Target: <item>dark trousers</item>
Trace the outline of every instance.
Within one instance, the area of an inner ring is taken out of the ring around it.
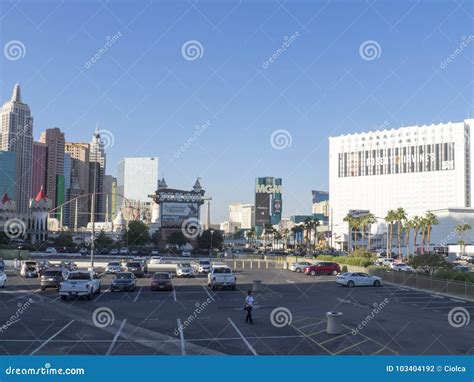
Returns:
[[[254,309],[250,306],[248,306],[246,307],[247,315],[245,321],[246,323],[250,322],[248,323],[253,323],[252,314],[252,309]]]

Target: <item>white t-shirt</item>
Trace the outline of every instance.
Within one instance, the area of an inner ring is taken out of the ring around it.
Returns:
[[[246,304],[246,306],[253,307],[254,302],[254,298],[251,296],[247,296],[245,300]]]

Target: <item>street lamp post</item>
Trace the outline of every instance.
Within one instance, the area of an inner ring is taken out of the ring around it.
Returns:
[[[209,256],[211,256],[213,245],[213,238],[214,230],[212,229],[210,229],[211,238],[210,243],[210,247]]]

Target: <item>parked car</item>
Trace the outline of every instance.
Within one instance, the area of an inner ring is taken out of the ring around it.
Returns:
[[[81,248],[79,251],[80,254],[83,255],[87,254],[88,253],[88,249],[86,248]]]
[[[116,248],[114,248],[110,250],[109,254],[112,255],[119,255],[119,250]]]
[[[195,273],[200,274],[205,273],[209,273],[211,269],[211,262],[208,260],[200,260],[194,264],[194,269]]]
[[[313,265],[312,264],[311,262],[303,261],[301,262],[295,262],[290,265],[289,270],[295,272],[299,273],[303,272],[305,267]]]
[[[378,287],[382,285],[382,279],[379,277],[370,275],[366,273],[351,272],[347,272],[337,276],[336,283],[341,285],[350,287],[359,286],[374,286]]]
[[[150,258],[150,265],[157,265],[163,263],[163,262],[162,258],[157,256],[154,256]]]
[[[151,256],[158,256],[160,254],[158,250],[155,249],[151,251]]]
[[[179,277],[192,277],[194,276],[194,272],[192,267],[191,264],[187,263],[178,263],[176,267],[176,276]]]
[[[398,263],[394,262],[390,264],[390,268],[395,271],[414,272],[414,269],[410,266],[404,263]]]
[[[182,257],[190,257],[191,255],[191,251],[184,250],[186,251],[182,251]]]
[[[120,272],[115,275],[115,278],[111,281],[111,286],[110,288],[111,292],[120,291],[134,291],[136,287],[136,278],[134,274],[130,272]]]
[[[144,275],[144,271],[140,262],[136,261],[130,261],[132,262],[127,262],[125,266],[125,271],[130,272],[131,272],[137,277],[142,278]]]
[[[105,273],[108,274],[114,274],[118,273],[122,271],[122,267],[119,261],[112,261],[110,263],[109,261],[105,269]]]
[[[146,274],[148,271],[148,267],[147,262],[145,258],[135,258],[131,261],[138,262],[141,264],[144,273]]]
[[[69,271],[73,271],[77,270],[77,264],[75,262],[71,261],[66,261],[65,260],[64,265]]]
[[[48,288],[54,288],[59,289],[60,287],[60,283],[64,281],[65,279],[65,273],[60,269],[47,269],[42,273],[40,281],[40,289],[43,291]]]
[[[324,274],[337,275],[340,271],[340,269],[339,264],[332,262],[320,262],[313,264],[304,268],[304,272],[306,275],[310,275],[314,276],[318,274]]]
[[[100,279],[98,275],[92,272],[86,271],[74,271],[70,272],[66,280],[60,283],[59,293],[62,300],[66,300],[69,296],[78,297],[83,296],[90,300],[92,299],[94,294],[99,294],[101,291],[101,286]]]
[[[453,268],[454,271],[461,272],[470,272],[470,268],[467,266],[458,265]]]
[[[45,252],[49,254],[55,255],[57,254],[57,250],[53,247],[48,247]]]
[[[28,278],[34,278],[38,277],[39,273],[38,265],[36,261],[24,261],[21,267],[20,274],[21,277]]]
[[[129,255],[129,251],[128,248],[124,247],[122,247],[119,252],[120,255]]]
[[[161,290],[173,290],[173,287],[171,279],[171,275],[167,272],[156,272],[153,276],[151,280],[151,289],[152,291]]]
[[[387,258],[383,260],[382,261],[382,265],[386,267],[390,267],[392,263],[394,263],[395,260],[391,258]]]
[[[208,286],[212,288],[212,290],[216,290],[218,288],[228,287],[235,291],[236,287],[236,278],[232,271],[228,266],[223,265],[221,266],[213,266],[210,271],[208,275]]]
[[[39,275],[42,275],[44,271],[45,271],[51,267],[51,266],[50,262],[46,260],[42,260],[37,262],[38,271]]]
[[[5,287],[7,280],[7,275],[4,273],[6,272],[0,271],[0,287],[3,288]]]

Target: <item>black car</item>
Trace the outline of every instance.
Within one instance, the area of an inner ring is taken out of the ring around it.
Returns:
[[[120,291],[134,291],[136,287],[136,279],[133,273],[129,272],[119,272],[121,273],[117,273],[111,284],[111,292]]]
[[[136,261],[131,261],[133,262],[127,262],[125,267],[125,271],[133,273],[134,275],[135,276],[140,278],[144,276],[144,270],[140,262]]]
[[[63,272],[59,269],[48,269],[44,271],[43,270],[41,277],[40,285],[40,289],[43,291],[47,288],[54,288],[59,289],[60,285],[61,282],[64,281],[64,276]]]

